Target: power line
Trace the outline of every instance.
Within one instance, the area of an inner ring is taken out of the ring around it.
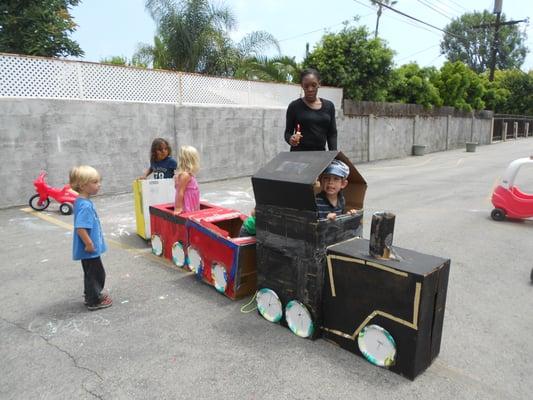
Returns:
[[[376,1],[376,4],[380,4],[381,6],[391,10],[392,11],[401,15],[408,18],[428,26],[432,28],[440,31],[456,38],[460,40],[464,40],[461,37],[450,32],[444,30],[435,26],[403,12],[395,9],[391,7],[386,4],[379,2]]]
[[[440,46],[438,43],[437,45],[433,45],[427,48],[416,52],[408,56],[403,57],[395,61],[400,62],[402,61],[410,58],[414,56],[425,52],[436,47]]]
[[[446,6],[453,11],[458,14],[463,14],[468,11],[467,9],[458,3],[452,0],[449,0],[449,2]],[[451,5],[454,4],[454,6]]]
[[[452,19],[451,17],[445,14],[436,8],[435,8],[430,4],[423,0],[417,0],[420,4],[424,5],[429,8],[441,15],[448,19]]]
[[[343,21],[336,24],[330,26],[326,26],[315,30],[299,34],[286,38],[279,40],[278,41],[278,42],[282,42],[291,40],[305,36],[311,34],[329,29],[336,27],[343,24],[347,20],[343,20]],[[371,13],[360,17],[362,19],[374,14],[375,13]]]

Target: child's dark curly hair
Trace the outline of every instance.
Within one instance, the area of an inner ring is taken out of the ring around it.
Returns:
[[[167,140],[163,138],[157,138],[153,140],[151,147],[151,154],[150,159],[151,163],[153,163],[157,161],[157,150],[161,149],[162,147],[166,147],[168,150],[168,156],[171,156],[172,152],[171,146]]]

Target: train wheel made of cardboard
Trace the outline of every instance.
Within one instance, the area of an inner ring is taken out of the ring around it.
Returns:
[[[314,324],[311,315],[305,305],[300,302],[296,300],[292,300],[285,306],[285,318],[288,326],[295,335],[305,338],[309,337],[313,334],[314,330]]]
[[[224,294],[227,286],[227,275],[226,270],[223,265],[214,262],[211,269],[212,280],[214,284],[215,289]]]
[[[389,367],[394,365],[396,357],[396,345],[394,340],[388,331],[378,325],[368,325],[363,328],[359,334],[357,340],[359,349],[365,358],[370,362],[375,365],[383,367]]]
[[[272,290],[267,288],[261,288],[257,293],[256,299],[258,312],[267,320],[275,323],[280,321],[282,317],[283,313],[282,305],[280,300],[276,293]]]
[[[152,235],[151,238],[152,253],[157,256],[161,256],[163,253],[163,244],[162,240],[159,235]]]
[[[172,260],[175,265],[179,267],[183,267],[186,263],[186,256],[183,245],[179,240],[172,245]]]
[[[189,246],[188,250],[187,265],[189,269],[197,275],[199,276],[202,274],[203,270],[203,261],[200,255],[197,250]]]

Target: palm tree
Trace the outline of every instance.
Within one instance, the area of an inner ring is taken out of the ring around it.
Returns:
[[[370,0],[373,5],[377,5],[378,7],[376,24],[375,31],[375,37],[376,39],[378,35],[379,21],[382,14],[382,4],[383,4],[391,6],[395,5],[398,2],[394,0],[393,1],[389,0],[378,0],[380,1],[374,0]]]
[[[280,82],[294,82],[300,70],[298,65],[294,58],[295,57],[281,56],[271,58],[263,57],[250,57],[243,60],[235,72],[235,77],[243,79]]]
[[[233,76],[237,64],[244,58],[261,52],[266,48],[273,45],[279,50],[279,45],[272,35],[265,32],[254,32],[248,35],[236,45],[231,39],[229,34],[236,26],[236,20],[231,10],[225,6],[213,6],[209,0],[146,0],[146,7],[157,25],[157,32],[153,46],[142,44],[135,55],[145,60],[149,59],[154,67],[223,76]]]

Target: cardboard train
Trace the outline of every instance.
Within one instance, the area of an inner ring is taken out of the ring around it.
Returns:
[[[342,152],[284,152],[275,157],[251,178],[256,202],[256,237],[239,238],[238,233],[246,216],[240,212],[202,202],[200,210],[175,216],[172,203],[149,206],[149,213],[153,253],[165,257],[177,265],[194,271],[199,278],[234,300],[255,293],[258,311],[266,320],[288,326],[297,336],[313,339],[323,337],[377,365],[412,379],[425,370],[439,353],[443,322],[450,261],[404,249],[394,248],[397,259],[376,258],[370,255],[368,241],[361,238],[364,200],[367,184],[355,167]],[[357,213],[338,217],[334,220],[318,220],[315,196],[320,189],[316,183],[320,174],[336,158],[348,164],[350,172],[344,193],[347,209],[356,209]]]

